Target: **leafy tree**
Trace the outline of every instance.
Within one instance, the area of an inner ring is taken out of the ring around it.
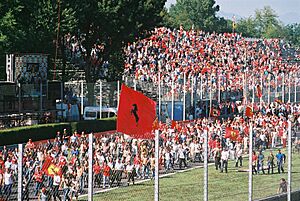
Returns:
[[[293,23],[295,24],[291,24],[284,27],[286,32],[286,39],[297,46],[300,47],[300,24],[298,23]]]
[[[214,5],[216,4],[215,0],[177,0],[176,4],[171,6],[169,10],[169,14],[170,16],[169,20],[166,24],[171,24],[172,27],[178,27],[182,24],[185,28],[190,29],[194,25],[196,29],[201,29],[207,31],[222,31],[227,28],[227,21],[223,18],[218,18],[216,15],[220,8],[219,5]]]

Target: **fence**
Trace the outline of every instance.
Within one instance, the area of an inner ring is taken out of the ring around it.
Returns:
[[[91,200],[95,192],[103,192],[110,189],[112,190],[110,199],[118,200],[125,196],[122,192],[126,191],[128,199],[137,188],[147,189],[146,193],[141,195],[133,194],[145,200],[167,200],[171,198],[175,200],[185,199],[190,200],[248,200],[252,200],[276,194],[280,177],[287,177],[288,192],[299,190],[299,150],[294,149],[297,141],[292,142],[291,126],[289,126],[288,141],[288,148],[286,152],[285,168],[287,168],[287,175],[252,175],[252,170],[247,173],[236,172],[234,159],[230,160],[227,174],[214,170],[214,164],[205,162],[213,162],[212,149],[208,147],[207,132],[202,133],[204,139],[201,153],[191,151],[183,160],[180,155],[180,146],[178,152],[172,152],[173,157],[167,158],[162,162],[162,155],[166,156],[167,150],[164,143],[157,138],[153,140],[143,141],[138,148],[135,140],[115,132],[83,135],[75,134],[68,138],[62,134],[54,140],[32,143],[4,148],[1,148],[2,160],[10,171],[5,170],[5,177],[10,179],[6,180],[0,193],[0,198],[9,198],[9,200],[35,200],[39,197],[60,197],[65,199],[81,195],[79,199]],[[118,187],[131,186],[135,183],[146,182],[145,185],[135,185],[138,187],[132,187],[118,189],[113,188]],[[101,199],[108,199],[106,194],[101,193],[97,198]],[[235,183],[239,185],[239,189],[231,189],[231,185]],[[244,157],[243,167],[247,167],[248,160]],[[253,150],[257,150],[256,143],[253,139]],[[248,192],[248,181],[249,180],[252,190]],[[139,162],[137,155],[142,154]],[[249,157],[249,164],[251,164],[252,157]],[[157,131],[156,136],[162,134]],[[152,181],[147,180],[154,179],[154,187]],[[159,177],[164,175],[168,176],[163,178]],[[198,168],[204,165],[204,169]],[[249,153],[246,148],[245,154]],[[185,170],[186,162],[188,168]],[[197,146],[197,141],[193,146]],[[148,157],[143,158],[143,154]],[[230,158],[235,156],[230,154]]]

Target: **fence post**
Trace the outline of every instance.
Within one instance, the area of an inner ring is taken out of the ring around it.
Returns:
[[[208,201],[208,131],[206,127],[204,130],[204,188],[203,186],[204,194],[204,201]]]
[[[290,104],[291,101],[291,75],[289,72],[288,85],[288,100]]]
[[[22,96],[21,89],[22,91],[21,87],[21,83],[18,83],[19,90],[18,93],[18,97],[19,95],[18,99],[19,103],[18,104],[18,108],[20,114],[21,112],[21,94]]]
[[[99,118],[102,119],[102,96],[103,98],[102,93],[102,82],[100,79],[99,90],[99,94],[100,92],[99,97]]]
[[[155,182],[154,197],[155,197],[154,199],[155,201],[159,201],[159,130],[155,130]]]
[[[184,94],[183,101],[183,121],[187,120],[186,119],[186,73],[184,73],[184,83],[183,88],[184,86],[183,93],[184,93],[183,96]]]
[[[40,112],[42,112],[43,108],[43,100],[42,93],[43,95],[42,86],[42,81],[40,84]],[[41,116],[42,118],[42,114],[40,114]]]
[[[171,92],[171,119],[174,120],[174,89],[175,91],[174,82],[174,77],[172,77]]]
[[[271,94],[270,85],[270,80],[271,78],[269,74],[268,77],[268,106],[270,103],[270,92]]]
[[[63,82],[61,82],[60,87],[60,94],[61,98],[60,107],[61,111],[58,113],[61,114],[61,121],[65,120],[64,119],[64,113],[65,111],[63,109],[63,98],[64,100],[63,95]]]
[[[249,177],[248,184],[248,200],[251,201],[252,201],[252,175],[253,177],[252,173],[253,169],[252,171],[252,157],[253,141],[253,135],[252,131],[253,133],[252,123],[250,123],[249,142],[249,175],[248,179]]]
[[[89,136],[89,141],[88,158],[88,165],[89,163],[88,170],[88,201],[92,201],[93,199],[93,133],[91,133],[87,136]]]
[[[292,121],[288,120],[288,178],[287,195],[288,201],[291,201],[291,187],[292,179],[291,181],[292,165],[291,167],[292,159],[292,139],[291,134],[292,136],[291,127],[291,122]]]
[[[80,94],[81,98],[81,115],[83,115],[84,110],[83,106],[84,108],[84,100],[83,93],[84,95],[83,91],[84,91],[83,87],[84,85],[82,80],[81,82],[81,88],[80,86],[81,90],[81,96]]]
[[[202,78],[202,74],[200,74],[200,100],[204,99],[203,98],[203,94],[202,93],[203,89]]]
[[[295,85],[294,90],[295,98],[294,96],[294,101],[296,104],[297,100],[297,80],[298,82],[297,74],[294,75],[296,75],[295,80],[294,86]]]
[[[282,73],[283,74],[282,83],[282,101],[284,104],[285,100],[285,93],[284,95],[285,91],[285,75],[286,74]]]
[[[23,163],[22,165],[23,159],[23,144],[18,144],[18,201],[22,201],[23,195]]]

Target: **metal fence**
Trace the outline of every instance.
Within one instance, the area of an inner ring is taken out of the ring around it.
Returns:
[[[56,197],[65,200],[76,199],[91,200],[95,193],[104,192],[109,189],[116,192],[116,199],[120,198],[115,187],[126,187],[152,180],[155,185],[149,188],[152,193],[148,192],[143,199],[148,200],[167,200],[171,192],[177,200],[191,199],[208,200],[238,200],[248,198],[252,200],[260,198],[262,191],[268,191],[268,195],[275,194],[279,184],[274,182],[272,177],[276,175],[252,175],[252,171],[247,175],[235,171],[235,155],[230,153],[228,173],[220,173],[212,168],[207,168],[214,165],[213,149],[208,144],[207,136],[212,133],[203,131],[201,135],[204,140],[201,144],[201,152],[189,152],[183,160],[180,155],[180,146],[178,153],[167,149],[164,142],[157,137],[153,140],[138,141],[115,132],[84,135],[75,134],[68,138],[64,135],[60,135],[54,140],[23,144],[2,148],[0,160],[5,162],[5,170],[0,175],[5,178],[1,184],[0,198],[11,200],[35,200],[44,198],[51,199]],[[297,141],[292,138],[291,125],[288,134],[287,149],[285,153],[286,157],[284,168],[287,173],[282,175],[287,181],[288,195],[290,191],[299,190],[299,164],[292,164],[292,160],[299,157],[299,149],[295,146]],[[244,190],[249,184],[249,191],[230,188],[231,183],[238,182]],[[247,169],[248,161],[252,170],[252,157],[243,159],[243,166]],[[189,195],[182,192],[191,188],[195,188],[195,195]],[[175,173],[179,178],[176,183],[167,180]],[[249,148],[257,151],[255,137]],[[193,179],[187,181],[183,178],[188,174],[193,174]],[[230,179],[232,175],[240,174],[236,180]],[[180,189],[181,194],[174,194],[174,189]],[[241,147],[245,149],[244,156],[249,152],[247,147]],[[216,184],[223,180],[222,188]],[[221,194],[214,193],[221,190],[222,198],[217,197]],[[172,153],[170,158],[166,158],[166,153]],[[277,172],[277,165],[274,165],[274,172]],[[269,181],[265,179],[261,181],[262,177],[268,177]],[[254,132],[250,127],[250,133]],[[156,136],[162,134],[157,132]],[[163,161],[161,156],[165,157]],[[204,184],[204,188],[200,187]]]

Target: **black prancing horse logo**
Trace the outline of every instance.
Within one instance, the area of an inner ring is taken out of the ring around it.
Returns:
[[[133,104],[132,107],[131,112],[131,116],[133,114],[135,118],[136,124],[138,124],[139,118],[138,113],[137,115],[138,109],[137,104]]]

